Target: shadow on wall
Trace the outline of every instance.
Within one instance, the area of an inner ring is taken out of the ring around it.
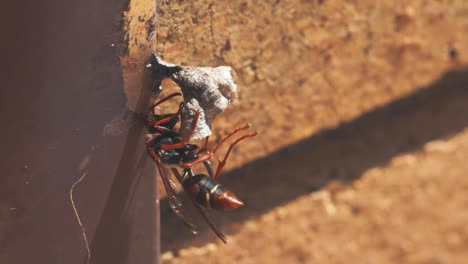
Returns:
[[[301,196],[318,190],[334,180],[349,182],[359,178],[363,172],[373,167],[383,165],[396,155],[417,150],[429,141],[448,137],[464,129],[468,124],[468,73],[468,69],[448,73],[425,89],[367,113],[354,120],[332,129],[328,129],[263,158],[252,162],[243,167],[228,173],[221,179],[224,185],[240,196],[246,203],[245,207],[234,212],[217,212],[211,214],[219,227],[225,226],[259,216],[278,206],[289,202]],[[200,225],[201,230],[199,236],[193,236],[170,211],[168,201],[164,199],[161,203],[162,252],[175,251],[188,246],[199,246],[206,242],[215,240],[205,224]]]
[[[146,140],[144,136],[147,132],[142,122],[135,122],[129,130],[125,140],[124,150],[115,174],[107,201],[98,223],[90,248],[92,255],[90,263],[128,263],[133,241],[137,241],[148,247],[142,252],[150,252],[150,254],[132,258],[147,262],[154,262],[159,253],[159,248],[152,246],[154,236],[158,230],[147,230],[150,226],[158,229],[154,225],[158,219],[155,213],[158,205],[152,202],[156,199],[154,196],[155,178],[150,176],[154,175],[154,170],[145,169],[145,163],[149,159],[144,148]],[[147,108],[151,92],[151,89],[142,89],[137,105],[142,109]],[[133,238],[134,234],[142,231],[131,229],[138,224],[145,229],[144,235],[140,235],[137,239]],[[149,87],[152,80],[150,75],[146,75],[143,87]],[[138,214],[135,212],[142,213],[137,224],[132,214]],[[141,120],[141,116],[129,114],[132,119]],[[140,201],[145,200],[145,205]],[[140,197],[135,199],[136,195]]]

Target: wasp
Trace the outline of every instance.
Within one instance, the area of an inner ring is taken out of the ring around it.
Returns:
[[[234,130],[223,138],[212,151],[207,150],[207,146],[209,138],[205,139],[204,147],[202,148],[183,139],[179,132],[175,130],[175,126],[180,120],[180,114],[184,105],[183,101],[179,106],[177,113],[163,114],[157,114],[156,111],[160,104],[173,98],[182,95],[181,93],[173,93],[160,100],[150,107],[145,119],[146,125],[150,134],[146,146],[148,153],[156,164],[164,186],[166,190],[172,209],[184,222],[188,226],[196,233],[196,226],[187,221],[180,210],[182,205],[178,200],[174,189],[174,185],[163,168],[163,166],[169,167],[195,206],[209,226],[221,241],[227,242],[225,237],[214,225],[208,217],[202,207],[211,209],[222,210],[228,210],[235,209],[245,204],[232,192],[223,187],[217,180],[219,177],[232,149],[241,141],[247,138],[256,136],[257,132],[242,136],[230,144],[223,160],[219,162],[215,172],[210,161],[214,156],[221,145],[228,139],[240,131],[250,128],[250,124]],[[200,113],[196,111],[191,127],[188,139],[193,135]],[[201,173],[195,174],[191,168],[199,164],[203,164],[208,174]],[[182,174],[180,174],[178,169],[182,169]]]

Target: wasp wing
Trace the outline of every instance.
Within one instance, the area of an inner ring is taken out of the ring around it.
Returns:
[[[191,201],[195,207],[199,212],[205,221],[212,230],[220,240],[224,242],[226,245],[227,241],[227,240],[224,234],[217,229],[213,223],[209,218],[203,208],[191,197],[189,197]],[[182,179],[180,173],[175,168],[171,168],[171,170],[175,176],[181,184],[182,186]]]
[[[177,197],[176,193],[174,189],[174,184],[167,175],[161,164],[161,163],[158,158],[152,155],[151,155],[156,164],[159,173],[166,191],[170,206],[173,211],[184,223],[187,227],[189,227],[194,234],[198,233],[197,226],[188,221],[182,212],[182,203]]]

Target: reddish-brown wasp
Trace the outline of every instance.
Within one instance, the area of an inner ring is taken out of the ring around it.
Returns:
[[[208,137],[206,138],[204,147],[200,149],[198,145],[189,143],[182,138],[179,132],[174,129],[175,125],[180,121],[180,113],[184,103],[181,103],[177,112],[169,114],[157,114],[156,110],[160,104],[176,96],[181,96],[181,93],[174,93],[160,100],[151,107],[146,117],[146,125],[151,135],[146,145],[147,151],[156,164],[173,211],[193,230],[197,230],[195,226],[186,220],[181,211],[181,204],[177,198],[174,186],[162,166],[168,166],[181,184],[195,206],[209,226],[220,239],[225,243],[227,242],[225,236],[217,229],[201,207],[223,210],[235,209],[245,204],[233,193],[224,188],[217,180],[226,162],[233,147],[241,141],[249,137],[254,137],[258,133],[248,134],[240,137],[231,144],[228,149],[223,160],[219,162],[216,171],[214,172],[210,161],[221,145],[229,138],[238,132],[249,128],[249,125],[236,129],[223,138],[215,148],[211,152],[207,148]],[[208,174],[194,174],[192,168],[196,165],[202,163],[206,169]],[[197,112],[191,126],[191,132],[188,137],[189,139],[194,132],[199,115],[199,112]],[[182,174],[179,173],[178,168],[182,168]]]

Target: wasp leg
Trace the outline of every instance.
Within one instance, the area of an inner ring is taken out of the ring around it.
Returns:
[[[203,162],[204,165],[207,170],[208,174],[210,178],[213,178],[214,174],[213,172],[213,168],[211,162],[208,160],[207,160]]]
[[[229,138],[238,132],[249,128],[252,126],[249,124],[247,124],[243,127],[237,128],[235,129],[223,138],[214,149],[212,152],[215,153],[217,153],[216,152],[222,143],[223,143]]]
[[[171,99],[172,98],[178,96],[182,96],[182,94],[178,92],[174,93],[173,93],[163,98],[157,102],[153,105],[152,104],[151,108],[153,111],[154,114],[154,109],[159,105],[164,102]]]
[[[189,142],[194,133],[200,114],[200,112],[198,111],[196,111],[194,118],[191,125],[191,129],[187,137],[187,140],[185,141]]]
[[[162,133],[166,133],[170,135],[176,135],[176,132],[168,128],[163,126],[155,125],[154,128],[160,132]]]
[[[165,123],[170,122],[175,119],[179,118],[180,113],[183,106],[183,103],[181,103],[177,112],[167,117],[154,122],[151,126],[155,127],[160,125],[161,124]],[[155,114],[154,109],[153,107],[153,114]]]
[[[236,144],[243,140],[247,138],[256,136],[257,134],[257,132],[256,132],[252,134],[245,135],[239,138],[231,144],[228,150],[225,155],[224,159],[221,161],[219,161],[216,172],[213,178],[214,179],[216,180],[219,176],[222,170],[226,163],[228,157],[231,151]]]
[[[209,153],[205,155],[192,162],[188,163],[185,163],[181,166],[185,169],[188,169],[198,164],[206,161],[212,158],[213,155],[210,153]]]
[[[178,118],[178,113],[177,113],[175,114],[174,114],[168,117],[161,119],[157,121],[152,124],[150,125],[155,128],[161,124],[163,124],[171,121],[177,118]]]
[[[184,222],[184,224],[192,230],[192,232],[197,233],[197,226],[188,221],[185,217],[181,212],[182,204],[177,198],[176,193],[170,180],[167,175],[163,169],[158,157],[152,148],[148,146],[152,146],[147,144],[147,146],[149,154],[156,164],[159,174],[161,178],[169,200],[170,202],[171,208],[176,215]],[[149,143],[154,140],[153,138]]]
[[[197,153],[197,155],[203,153],[203,152],[207,152],[207,145],[209,140],[209,136],[208,135],[205,139],[204,145]]]
[[[180,142],[178,143],[171,144],[169,145],[165,145],[161,147],[161,150],[167,151],[168,150],[180,148],[186,147],[184,146],[188,145],[184,142]]]

